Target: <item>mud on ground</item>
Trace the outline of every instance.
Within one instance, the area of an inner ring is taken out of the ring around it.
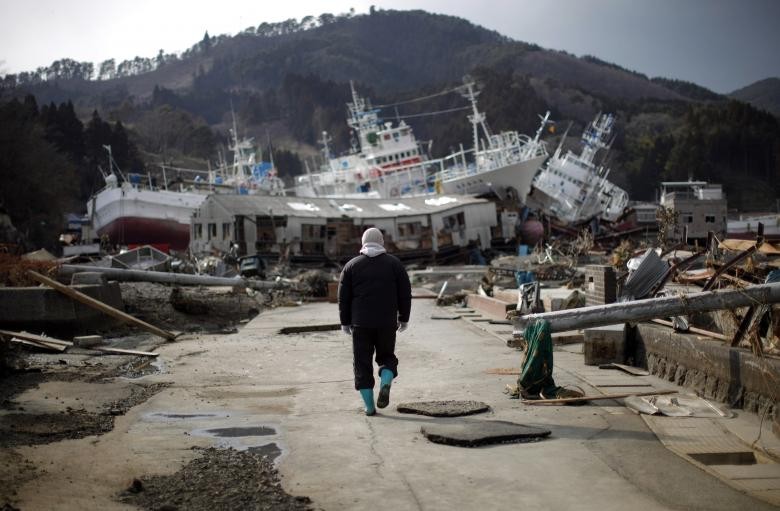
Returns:
[[[173,475],[144,477],[135,480],[129,488],[118,496],[118,500],[149,510],[178,510],[201,511],[251,509],[296,510],[312,510],[310,498],[289,495],[281,487],[278,475],[269,456],[257,452],[210,448],[203,450],[202,455],[189,463]]]
[[[132,374],[133,369],[149,361],[143,357],[107,357],[106,363],[99,360],[103,357],[93,357],[65,354],[40,354],[19,350],[16,357],[27,370],[16,371],[7,367],[0,373],[0,509],[17,509],[13,506],[17,489],[22,485],[35,478],[48,467],[37,467],[14,449],[20,446],[45,444],[67,439],[78,439],[88,436],[105,434],[113,429],[115,417],[146,400],[170,384],[166,383],[143,384],[131,382],[126,383],[128,389],[121,399],[109,399],[88,411],[85,407],[59,405],[60,410],[46,413],[26,409],[19,399],[24,393],[37,391],[41,385],[80,382],[98,385],[115,376]],[[51,402],[55,402],[59,396],[52,396]]]
[[[216,332],[227,329],[243,320],[252,318],[265,308],[266,297],[259,293],[249,293],[245,290],[217,287],[179,287],[156,283],[138,282],[121,282],[120,287],[126,312],[163,329],[191,332],[203,331]]]

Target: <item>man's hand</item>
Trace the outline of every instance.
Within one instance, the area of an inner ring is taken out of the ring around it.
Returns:
[[[400,322],[398,326],[398,331],[399,333],[403,332],[407,329],[408,325],[408,322]]]
[[[341,328],[342,332],[343,332],[347,335],[352,335],[352,327],[349,325],[342,325]]]

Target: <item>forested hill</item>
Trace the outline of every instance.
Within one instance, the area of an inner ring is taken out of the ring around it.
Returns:
[[[780,116],[780,78],[774,77],[758,81],[754,83],[730,93],[729,96],[738,100],[747,102],[757,107],[770,112],[777,116]]]
[[[118,158],[119,165],[129,171],[147,171],[162,160],[182,166],[204,168],[225,152],[231,107],[235,110],[241,132],[262,141],[266,155],[270,143],[279,172],[289,183],[303,168],[304,159],[316,166],[317,140],[324,130],[332,136],[336,152],[349,148],[345,103],[350,100],[350,81],[376,104],[393,104],[380,113],[389,120],[406,115],[419,140],[432,141],[431,154],[438,157],[471,138],[462,96],[438,93],[462,83],[463,75],[471,75],[480,86],[479,106],[494,131],[513,129],[532,135],[538,126],[538,115],[549,109],[561,130],[572,122],[569,142],[576,143],[583,127],[600,111],[617,114],[616,138],[609,155],[610,177],[635,199],[653,199],[659,181],[693,178],[723,182],[731,208],[768,209],[780,193],[780,130],[776,116],[673,77],[649,77],[590,56],[579,57],[511,39],[458,18],[419,11],[373,11],[365,15],[323,15],[278,23],[259,23],[234,36],[208,35],[181,54],[160,52],[156,57],[92,64],[63,59],[46,68],[4,77],[0,85],[0,123],[11,138],[0,141],[0,163],[17,154],[14,138],[26,126],[37,126],[23,141],[31,149],[38,138],[48,151],[59,150],[68,161],[79,185],[70,189],[75,203],[84,204],[97,185],[99,150],[87,156],[79,148],[91,137],[86,128],[106,121],[127,140],[126,159]],[[0,176],[8,183],[25,168],[0,166]],[[2,187],[0,205],[26,202],[19,197],[3,198],[9,187]],[[16,212],[15,222],[25,222]],[[424,114],[453,111],[434,116]]]
[[[682,99],[684,95],[660,83],[592,57],[578,58],[564,52],[545,50],[535,45],[515,41],[459,18],[416,11],[376,11],[368,15],[334,17],[321,15],[318,22],[289,20],[278,24],[263,23],[233,36],[206,37],[180,56],[161,53],[156,57],[116,63],[107,61],[97,66],[66,59],[29,73],[21,73],[12,77],[35,93],[41,103],[71,99],[87,104],[95,100],[107,105],[128,96],[148,100],[156,86],[174,91],[182,91],[197,86],[202,88],[250,92],[266,91],[280,86],[288,74],[315,75],[322,79],[343,82],[351,80],[371,86],[377,92],[385,94],[455,81],[479,66],[533,76],[543,80],[545,89],[574,88],[599,96],[633,100],[641,98]]]

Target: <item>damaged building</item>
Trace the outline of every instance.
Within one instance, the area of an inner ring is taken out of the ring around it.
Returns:
[[[667,238],[676,240],[697,239],[706,239],[710,231],[719,237],[725,236],[727,225],[727,201],[720,184],[712,184],[702,181],[685,181],[683,182],[661,182],[661,190],[660,205],[673,211],[678,218],[674,229],[670,229],[667,233]]]
[[[281,255],[292,257],[340,259],[354,255],[359,250],[361,233],[369,226],[382,230],[390,250],[401,255],[440,254],[470,246],[489,247],[493,228],[497,226],[496,205],[490,201],[467,196],[420,197],[397,199],[341,199],[210,195],[196,211],[192,219],[190,250],[195,254],[227,253],[233,248],[237,255]]]

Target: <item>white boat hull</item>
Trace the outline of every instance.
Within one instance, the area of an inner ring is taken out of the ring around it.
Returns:
[[[524,202],[529,192],[536,173],[547,157],[545,154],[527,160],[486,171],[472,173],[452,179],[445,179],[442,183],[443,192],[449,194],[483,194],[494,192],[502,197],[512,188],[517,195],[517,199]]]
[[[88,213],[94,229],[100,236],[107,235],[112,243],[123,245],[140,244],[165,244],[176,250],[185,250],[189,243],[190,217],[205,199],[206,195],[197,193],[138,189],[126,184],[121,187],[107,188],[95,195],[87,204]]]

